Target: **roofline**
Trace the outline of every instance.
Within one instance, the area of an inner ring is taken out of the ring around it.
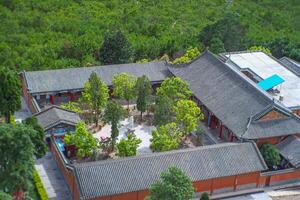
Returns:
[[[51,106],[37,113],[36,113],[33,115],[31,116],[37,116],[51,109],[55,108],[69,112],[73,113],[78,114],[77,112],[64,108],[61,107],[57,105],[51,105]]]
[[[73,125],[76,126],[76,123],[66,120],[60,120],[60,119],[56,121],[55,122],[48,125],[44,128],[44,131],[46,131],[50,129],[54,126],[59,124],[60,123],[64,123],[69,125]]]

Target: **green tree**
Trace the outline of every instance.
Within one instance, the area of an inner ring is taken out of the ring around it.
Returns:
[[[260,148],[260,151],[267,165],[272,168],[274,166],[275,166],[279,165],[281,160],[280,155],[278,149],[273,145],[268,143],[264,143]]]
[[[203,119],[203,114],[202,114],[200,109],[196,104],[196,103],[190,100],[181,100],[177,102],[174,108],[176,116],[176,121],[180,128],[184,134],[187,134],[191,132],[196,130],[198,125],[199,120]]]
[[[223,41],[219,38],[215,37],[216,38],[212,38],[211,42],[210,40],[209,49],[210,51],[216,54],[222,53],[226,51],[224,47],[224,45]]]
[[[70,145],[74,145],[78,148],[77,155],[79,158],[90,157],[93,153],[93,152],[97,147],[97,141],[93,136],[88,130],[85,123],[83,122],[81,122],[76,125],[75,132],[72,134],[66,134],[65,138],[64,139],[65,144]]]
[[[104,119],[106,122],[111,124],[111,147],[113,151],[115,148],[116,141],[119,134],[119,121],[123,119],[125,115],[125,111],[122,107],[121,105],[114,101],[110,101],[107,106],[105,110],[104,117]]]
[[[225,12],[225,15],[219,20],[216,23],[207,25],[201,32],[199,37],[201,43],[202,41],[205,46],[211,46],[211,43],[216,41],[213,41],[214,38],[219,38],[224,44],[226,51],[237,51],[243,48],[243,41],[245,40],[247,31],[248,31],[248,27],[243,24],[242,25],[242,21],[240,17],[237,13],[229,12]]]
[[[164,124],[170,123],[173,119],[173,106],[172,102],[168,97],[164,96],[160,97],[159,96],[156,100],[154,114],[154,124],[157,126],[166,125]]]
[[[252,46],[247,50],[254,51],[261,51],[269,55],[272,55],[271,50],[266,47],[262,46]]]
[[[21,108],[21,86],[18,74],[6,68],[1,68],[0,66],[0,114],[4,115],[6,122],[6,123],[10,123],[11,115],[16,111]]]
[[[85,83],[84,88],[82,94],[81,101],[86,102],[91,107],[92,111],[94,114],[94,121],[97,127],[98,125],[99,119],[102,112],[102,111],[106,105],[109,97],[108,88],[103,81],[99,78],[95,72],[92,72],[88,81]]]
[[[31,132],[30,138],[35,148],[35,152],[34,153],[37,158],[41,158],[42,157],[46,154],[47,150],[47,147],[45,143],[44,138],[45,134],[43,129],[38,123],[37,119],[34,117],[29,117],[24,120],[23,123],[29,126],[35,130],[35,132]]]
[[[4,190],[10,193],[17,191],[25,191],[29,189],[33,171],[34,167],[34,146],[29,136],[34,134],[35,130],[21,124],[17,125],[6,124],[4,125],[0,125],[0,175],[0,190]]]
[[[136,82],[136,78],[134,76],[127,73],[121,73],[113,77],[112,84],[113,82],[113,95],[114,95],[118,97],[127,101],[127,107],[129,111],[129,101],[135,98],[136,94],[135,87]]]
[[[197,47],[193,48],[192,47],[188,48],[185,54],[181,57],[175,59],[172,63],[175,64],[187,63],[191,61],[195,58],[200,55],[200,52]]]
[[[65,109],[70,110],[72,111],[80,114],[84,112],[83,111],[78,102],[73,102],[69,101],[69,102],[61,104],[60,107]]]
[[[209,200],[209,196],[207,192],[203,192],[205,193],[202,193],[200,200]]]
[[[180,169],[175,167],[171,167],[165,171],[161,173],[160,179],[161,180],[151,185],[150,190],[150,194],[147,198],[147,200],[187,200],[192,198],[194,194],[195,189],[194,188],[191,179]]]
[[[115,64],[128,63],[131,59],[132,53],[131,49],[131,45],[124,34],[121,30],[116,30],[114,31],[109,31],[105,34],[104,39],[104,41],[99,51],[97,58],[100,61],[104,64]]]
[[[150,80],[144,75],[144,76],[138,78],[136,82],[135,89],[137,93],[137,108],[141,113],[141,118],[142,120],[142,116],[143,112],[145,112],[149,103],[150,96],[152,92],[152,88]]]
[[[6,193],[2,191],[0,191],[0,199],[3,200],[13,200],[11,195]]]
[[[272,55],[276,57],[276,58],[280,58],[284,56],[289,56],[289,54],[291,50],[291,43],[289,39],[290,38],[284,37],[278,37],[276,38],[270,42],[268,46],[272,53]]]
[[[159,127],[156,129],[152,131],[152,137],[150,140],[151,144],[150,147],[153,151],[157,152],[170,151],[168,150],[178,149],[180,141],[180,136],[181,138],[182,134],[176,124],[174,122]]]
[[[142,140],[138,138],[133,134],[129,134],[127,138],[127,139],[122,138],[118,144],[117,143],[118,154],[120,157],[124,157],[135,156],[137,153],[137,149],[139,145],[142,141]]]
[[[189,88],[189,84],[180,78],[178,77],[172,77],[164,80],[161,85],[157,90],[157,95],[160,97],[165,96],[169,98],[169,99],[173,101],[177,101],[183,99],[187,99],[191,97],[192,93],[190,89]]]

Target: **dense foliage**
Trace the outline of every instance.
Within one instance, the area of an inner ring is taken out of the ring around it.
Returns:
[[[137,153],[137,149],[140,143],[142,143],[142,140],[138,138],[133,134],[129,134],[127,138],[122,138],[118,144],[117,143],[118,154],[120,157],[124,157],[135,156]]]
[[[64,140],[65,144],[70,145],[74,145],[78,148],[77,152],[77,156],[81,158],[88,157],[90,157],[93,153],[93,152],[97,147],[97,141],[93,136],[88,130],[85,123],[84,122],[80,122],[76,125],[75,132],[71,134],[66,134]]]
[[[34,152],[36,158],[40,158],[44,156],[48,150],[46,145],[44,139],[45,134],[43,128],[39,125],[36,117],[29,117],[24,120],[23,123],[29,126],[35,130],[36,131],[32,131],[30,135],[29,135],[34,146],[35,151]]]
[[[151,185],[150,190],[150,195],[145,199],[148,200],[187,200],[192,198],[194,193],[194,188],[191,179],[180,169],[175,167],[171,167],[165,171],[161,173],[160,179],[161,180]]]
[[[288,55],[299,60],[300,33],[299,28],[300,15],[299,14],[300,4],[299,0],[257,0],[253,1],[243,0],[236,1],[214,0],[205,0],[201,1],[195,0],[186,1],[178,0],[127,1],[115,0],[105,0],[101,1],[89,0],[29,0],[25,1],[19,0],[8,0],[0,2],[0,53],[0,65],[14,68],[18,71],[68,67],[75,66],[87,66],[104,63],[103,59],[97,57],[104,41],[104,37],[107,31],[119,29],[123,32],[131,45],[132,53],[132,59],[136,61],[144,58],[153,59],[161,57],[165,53],[174,58],[179,53],[191,46],[198,47],[202,50],[205,42],[198,38],[204,28],[219,22],[229,22],[228,28],[232,23],[224,18],[231,12],[240,22],[245,29],[242,40],[243,44],[233,44],[244,49],[237,50],[244,50],[254,45],[266,45],[274,52],[273,40],[285,46],[279,55],[276,51],[275,56]],[[221,37],[219,41],[214,39],[214,46],[220,45],[220,40],[227,48],[227,42]],[[225,36],[236,37],[235,33],[226,32]],[[234,27],[230,30],[240,31]],[[225,33],[219,29],[218,33]]]
[[[36,131],[24,125],[16,125],[6,124],[4,125],[0,125],[0,175],[0,190],[4,190],[10,193],[17,191],[25,191],[29,189],[31,185],[30,182],[32,175],[34,167],[34,146],[29,136]]]
[[[260,148],[260,151],[267,165],[271,168],[280,164],[281,159],[280,156],[278,149],[273,145],[268,143],[264,143]]]
[[[11,195],[6,193],[2,191],[0,191],[0,199],[3,200],[12,200],[12,196]]]
[[[33,179],[38,193],[41,200],[49,200],[49,198],[45,188],[44,187],[44,186],[38,173],[36,170],[34,170],[33,175]]]
[[[2,114],[5,118],[7,123],[11,123],[11,117],[15,111],[16,111],[21,108],[21,84],[17,74],[13,71],[6,68],[0,66],[0,117]],[[1,55],[1,51],[0,49],[0,53]]]

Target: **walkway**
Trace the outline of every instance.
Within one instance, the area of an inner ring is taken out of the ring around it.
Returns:
[[[57,167],[56,163],[53,156],[51,152],[47,152],[47,154],[42,158],[37,160],[35,164],[35,167],[37,170],[44,186],[46,190],[50,200],[72,200],[69,189],[63,177],[63,176]]]

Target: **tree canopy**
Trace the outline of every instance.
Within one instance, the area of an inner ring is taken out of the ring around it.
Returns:
[[[156,99],[154,115],[154,125],[159,126],[164,125],[172,121],[173,121],[173,104],[171,100],[168,97],[164,96],[163,96]]]
[[[81,122],[76,125],[75,132],[71,134],[70,133],[66,134],[64,140],[65,144],[70,145],[74,145],[78,148],[77,152],[77,156],[81,158],[88,157],[90,157],[93,153],[93,152],[97,147],[97,141],[93,136],[87,129],[86,124],[83,122]]]
[[[165,171],[161,173],[160,179],[161,180],[151,185],[150,190],[150,195],[145,199],[150,200],[187,200],[192,198],[194,194],[195,189],[194,188],[191,179],[180,169],[175,167],[171,167]]]
[[[149,106],[150,100],[150,96],[152,92],[152,88],[150,80],[144,75],[144,76],[138,78],[136,82],[135,89],[137,93],[137,109],[141,112],[141,116],[142,118],[142,113],[146,111],[148,104]]]
[[[3,200],[12,200],[12,196],[2,191],[0,191],[0,199]]]
[[[17,73],[6,68],[0,67],[0,114],[4,115],[7,123],[10,123],[11,117],[15,111],[16,111],[21,108],[21,85],[20,80],[17,74]]]
[[[35,133],[34,131],[30,132],[31,134],[29,135],[32,142],[34,146],[35,151],[34,153],[37,158],[39,158],[43,157],[46,153],[47,151],[47,147],[44,140],[45,134],[43,129],[38,123],[37,119],[34,117],[29,117],[24,120],[23,123],[29,126],[35,130]]]
[[[113,82],[113,95],[127,101],[128,108],[129,110],[129,101],[136,97],[136,92],[135,87],[136,83],[136,79],[133,75],[126,73],[120,73],[113,77],[112,84]]]
[[[179,129],[176,124],[176,123],[172,122],[174,123],[169,123],[165,125],[163,125],[152,131],[152,137],[150,140],[151,144],[150,147],[153,151],[160,152],[167,151],[171,150],[178,149],[180,142],[180,138],[182,135],[182,131],[181,133]]]
[[[280,155],[278,149],[273,145],[268,143],[264,143],[260,148],[260,151],[267,165],[272,168],[273,167],[279,165],[281,160]]]
[[[108,88],[103,81],[99,78],[95,72],[92,72],[88,81],[85,83],[84,88],[82,94],[81,101],[88,103],[90,106],[94,115],[94,121],[96,124],[97,127],[100,115],[102,111],[105,107],[109,98]]]
[[[33,129],[23,125],[16,125],[6,124],[4,125],[0,125],[0,167],[0,190],[4,190],[10,193],[17,191],[25,191],[29,189],[33,171],[34,167],[34,146],[29,136],[35,134]]]
[[[135,156],[137,153],[137,149],[139,145],[142,141],[142,140],[138,138],[133,134],[129,134],[127,138],[127,139],[122,138],[118,144],[117,143],[118,155],[121,157]]]
[[[106,122],[111,124],[111,146],[112,150],[114,150],[116,141],[119,134],[119,124],[120,120],[124,118],[125,114],[125,110],[123,109],[121,105],[114,101],[110,101],[107,106],[105,110],[104,117],[104,119]]]

